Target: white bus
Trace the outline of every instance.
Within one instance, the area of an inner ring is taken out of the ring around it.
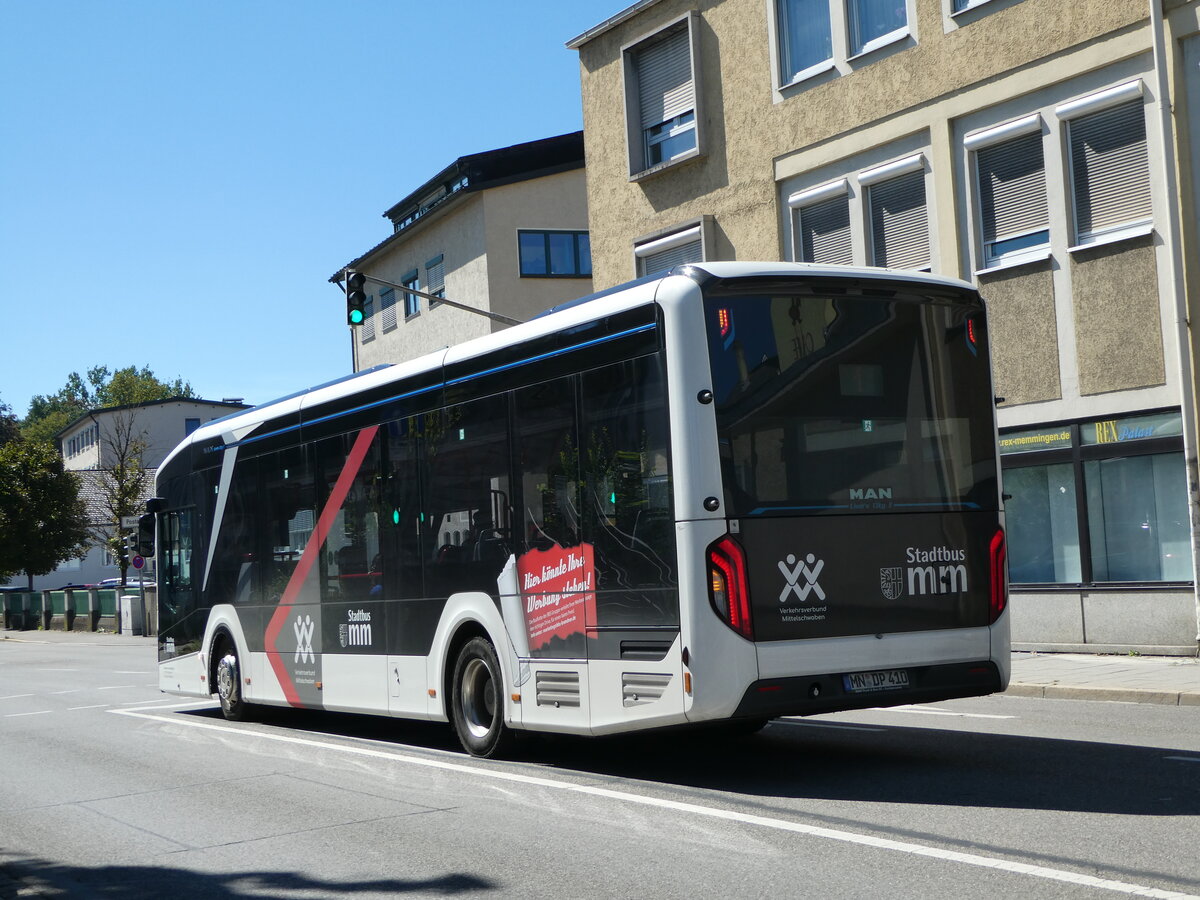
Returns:
[[[491,757],[519,730],[589,735],[723,721],[750,731],[774,717],[939,700],[1004,690],[1009,674],[1006,562],[985,307],[966,283],[914,273],[783,264],[711,263],[682,266],[557,308],[532,321],[404,364],[381,367],[206,424],[191,434],[161,465],[152,506],[157,533],[160,686],[166,692],[219,699],[226,717],[242,720],[260,704],[449,721],[468,753]]]

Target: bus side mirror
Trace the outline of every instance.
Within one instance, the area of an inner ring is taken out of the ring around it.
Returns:
[[[155,515],[151,513],[140,517],[138,523],[136,549],[137,554],[144,557],[150,557],[154,556],[155,532]]]

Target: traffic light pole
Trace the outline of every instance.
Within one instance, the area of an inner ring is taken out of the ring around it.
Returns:
[[[508,326],[523,324],[521,320],[516,319],[460,303],[400,284],[395,283],[364,273],[356,273],[363,275],[366,280],[424,298],[430,301],[449,306],[453,308],[479,315]],[[345,274],[348,288],[351,270],[346,270]]]

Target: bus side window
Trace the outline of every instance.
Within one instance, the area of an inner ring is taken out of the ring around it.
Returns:
[[[508,395],[499,395],[445,409],[437,425],[427,436],[425,451],[429,489],[424,504],[430,534],[437,534],[447,530],[466,530],[461,546],[444,545],[438,548],[426,569],[428,591],[435,596],[448,596],[458,591],[479,590],[494,595],[498,592],[497,578],[509,558],[513,547],[511,496],[509,482]]]
[[[576,423],[576,378],[565,377],[522,389],[515,393],[515,449],[521,481],[520,489],[522,525],[517,536],[521,552],[537,549],[546,550],[553,546],[570,547],[579,545],[579,444]]]
[[[670,442],[664,377],[660,355],[630,360],[584,373],[582,388],[584,442],[582,470],[583,541],[594,545],[597,586],[597,617],[600,625],[678,625],[678,600],[674,589],[676,558],[670,463]]]
[[[270,554],[265,577],[265,602],[278,603],[286,590],[314,529],[315,521],[315,504],[311,456],[304,447],[292,447],[262,457],[260,462],[263,488],[263,528]]]
[[[376,432],[369,448],[354,472],[348,491],[329,528],[322,555],[321,597],[323,601],[359,601],[383,595],[382,577],[384,564],[380,540],[381,468],[381,432]],[[322,441],[317,449],[321,478],[322,502],[329,496],[335,483],[342,477],[352,450],[361,433],[356,431]]]
[[[261,595],[258,581],[260,559],[258,513],[258,459],[241,457],[236,462],[226,498],[221,498],[218,492],[212,510],[221,510],[221,523],[205,592],[207,604],[257,602]]]

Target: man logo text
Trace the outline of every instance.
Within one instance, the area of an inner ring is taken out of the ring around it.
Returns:
[[[854,488],[850,489],[850,500],[871,500],[892,499],[893,489],[889,487],[881,487],[879,488]]]

